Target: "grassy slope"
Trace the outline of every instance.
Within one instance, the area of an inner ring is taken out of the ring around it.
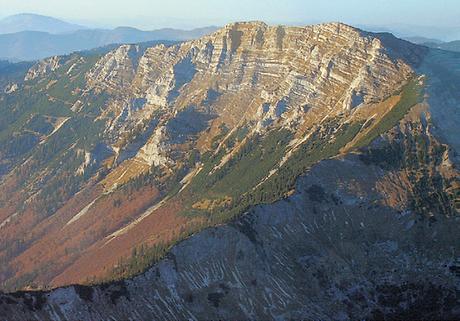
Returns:
[[[354,145],[355,148],[360,148],[369,145],[375,138],[389,130],[395,126],[413,106],[421,101],[423,97],[422,94],[422,87],[417,82],[417,80],[412,80],[402,89],[400,101],[384,116],[382,120],[370,128]]]
[[[79,55],[69,57],[70,64],[75,63],[71,77],[67,74],[67,70],[71,65],[67,64],[43,78],[26,82],[24,89],[13,94],[5,96],[0,102],[0,111],[3,116],[0,120],[0,156],[12,164],[22,164],[27,158],[32,160],[19,166],[20,170],[16,171],[21,186],[26,186],[40,178],[44,182],[41,187],[42,195],[44,195],[42,212],[49,213],[58,208],[69,197],[77,192],[82,183],[89,178],[96,168],[89,168],[85,176],[75,175],[76,170],[84,160],[82,155],[76,153],[77,148],[91,150],[100,141],[104,125],[102,121],[96,121],[97,110],[78,114],[72,111],[71,107],[77,99],[82,99],[78,89],[82,89],[85,83],[84,76],[86,72],[98,58],[98,56],[87,57],[83,63],[79,59]],[[60,129],[58,134],[49,135],[54,128],[45,119],[67,119]],[[101,98],[89,95],[84,98],[84,103],[88,104]],[[102,101],[97,103],[102,106]]]

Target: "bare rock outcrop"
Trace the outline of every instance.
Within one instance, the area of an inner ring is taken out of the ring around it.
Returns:
[[[30,68],[25,77],[25,81],[27,81],[35,79],[39,77],[44,76],[50,72],[57,70],[61,65],[61,57],[57,56],[55,56],[41,61],[36,64]]]

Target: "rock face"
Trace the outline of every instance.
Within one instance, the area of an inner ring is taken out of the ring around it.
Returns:
[[[98,85],[106,87],[115,91],[129,86],[134,76],[135,71],[136,57],[140,49],[139,46],[131,45],[124,45],[121,46],[111,53],[106,55],[99,61],[95,65],[87,74],[88,82],[90,86],[96,86]]]
[[[108,313],[118,319],[152,317],[163,319],[284,319],[288,318],[327,319],[355,318],[455,317],[458,313],[458,239],[459,195],[457,110],[460,56],[413,45],[387,34],[371,34],[340,23],[301,27],[274,27],[257,22],[232,24],[204,38],[170,46],[162,44],[146,48],[139,45],[125,45],[100,55],[75,55],[53,58],[33,66],[15,92],[0,95],[0,185],[0,268],[0,288],[10,291],[108,282],[106,286],[61,288],[51,292],[21,293],[0,296],[0,310],[13,319],[104,318]],[[426,297],[427,289],[441,289],[438,296]],[[141,273],[168,252],[166,259]],[[140,275],[118,284],[109,281]]]
[[[14,93],[17,89],[18,91],[18,84],[14,83],[13,84],[9,84],[4,90],[5,93],[8,94]]]
[[[41,61],[35,65],[31,68],[30,68],[25,77],[25,81],[32,80],[38,77],[43,76],[44,76],[49,73],[56,70],[60,67],[60,58],[59,56],[55,56],[42,61]]]
[[[378,38],[343,24],[329,24],[300,28],[270,27],[262,23],[238,23],[230,25],[211,35],[198,40],[171,47],[161,46],[148,48],[139,60],[138,65],[133,65],[129,46],[123,46],[102,58],[88,74],[89,83],[94,86],[146,98],[148,104],[180,110],[192,104],[202,104],[210,91],[222,95],[219,100],[235,99],[235,94],[244,99],[262,98],[262,102],[241,106],[237,103],[232,110],[226,110],[233,118],[246,113],[246,120],[254,120],[247,112],[264,103],[275,106],[283,102],[284,107],[278,110],[278,117],[285,112],[304,106],[340,112],[342,106],[346,111],[363,103],[379,101],[391,94],[404,83],[413,71],[405,62],[393,58]],[[417,60],[424,51],[418,46],[401,49]],[[211,110],[218,113],[226,106],[216,101]],[[133,86],[127,86],[124,82],[132,82]]]
[[[290,99],[286,107],[305,104],[318,107],[342,105],[346,108],[351,108],[350,103],[378,101],[394,92],[395,88],[401,85],[412,71],[402,60],[393,60],[379,39],[351,27],[341,24],[330,24],[299,28],[270,27],[262,23],[236,23],[228,26],[212,35],[176,46],[159,46],[148,48],[136,59],[135,46],[123,46],[103,57],[88,74],[88,83],[92,86],[147,98],[147,102],[158,107],[169,105],[175,109],[181,109],[192,103],[200,103],[197,99],[206,95],[210,89],[229,97],[235,91],[265,97],[266,103],[276,104],[284,98]],[[403,48],[416,58],[424,51],[419,47]]]

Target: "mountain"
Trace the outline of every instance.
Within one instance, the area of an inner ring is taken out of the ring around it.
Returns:
[[[136,43],[161,40],[168,41],[180,41],[198,38],[214,31],[217,28],[213,27],[200,28],[188,31],[173,29],[161,29],[153,31],[143,31],[132,28],[125,27],[121,27],[113,30],[100,30],[86,29],[64,34],[54,34],[32,31],[26,31],[10,34],[0,35],[0,49],[3,59],[27,61],[35,60],[57,55],[63,55],[78,51],[91,49],[117,43]]]
[[[369,31],[378,32],[389,32],[395,35],[404,39],[411,38],[422,38],[433,39],[441,41],[450,41],[455,40],[460,38],[460,28],[457,26],[448,26],[436,25],[432,26],[428,25],[417,25],[395,24],[389,25],[359,25],[359,27]]]
[[[64,21],[51,17],[34,14],[29,14],[25,13],[23,14],[19,14],[7,17],[0,20],[0,34],[4,34],[15,33],[25,31],[36,31],[49,33],[54,34],[73,32],[81,29],[85,29],[86,27],[74,24],[68,23]]]
[[[429,38],[417,36],[412,36],[414,37],[408,37],[402,38],[405,40],[411,42],[415,44],[422,44],[429,43],[438,44],[442,44],[443,42],[443,41],[436,39]]]
[[[460,52],[460,40],[447,42],[440,41],[440,40],[421,37],[408,37],[404,39],[415,44],[418,44],[426,46],[432,48],[450,51]]]
[[[424,45],[433,48],[434,48],[451,51],[460,52],[460,40],[456,40],[458,41],[445,42],[441,43],[431,42],[426,42],[422,44]]]
[[[422,37],[409,37],[404,39],[415,44],[418,44],[426,46],[432,48],[450,51],[460,52],[460,42],[459,40],[455,41],[445,42],[435,39],[426,38]]]
[[[446,50],[460,52],[460,40],[456,40],[456,41],[447,42],[445,43],[439,44],[435,47],[444,50]]]
[[[122,45],[112,50],[57,56],[39,62],[26,71],[22,80],[6,85],[0,97],[0,260],[0,285],[5,294],[0,294],[0,315],[12,320],[71,319],[217,319],[456,319],[459,315],[459,232],[460,197],[459,152],[460,54],[412,44],[386,33],[369,33],[338,22],[302,27],[269,26],[259,22],[233,23],[199,39],[176,44]]]

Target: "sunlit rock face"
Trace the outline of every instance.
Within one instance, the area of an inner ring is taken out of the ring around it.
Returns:
[[[46,74],[51,72],[54,71],[60,67],[61,62],[61,58],[59,56],[55,56],[42,61],[41,61],[32,67],[27,73],[25,77],[26,81],[35,79],[35,78],[46,75]]]
[[[142,53],[134,46],[123,46],[103,57],[87,75],[91,86],[105,87],[116,92],[127,92],[146,97],[150,104],[159,106],[172,105],[177,109],[200,101],[195,100],[211,89],[229,96],[234,92],[256,96],[263,96],[266,103],[275,104],[284,99],[289,107],[308,105],[318,108],[351,109],[361,104],[380,100],[389,95],[406,80],[412,70],[400,57],[394,58],[379,38],[340,23],[336,23],[297,28],[293,27],[270,27],[262,23],[238,23],[229,25],[213,34],[198,40],[171,47],[159,46],[148,48]],[[422,51],[409,47],[400,50],[417,61]],[[242,111],[243,106],[234,106],[229,113],[236,114]]]

